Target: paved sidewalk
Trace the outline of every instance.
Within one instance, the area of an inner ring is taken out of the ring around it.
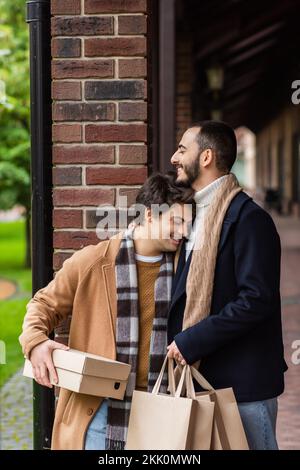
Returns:
[[[32,404],[32,381],[22,376],[22,370],[19,370],[0,390],[0,450],[29,450],[33,448],[33,433]]]
[[[300,220],[282,217],[283,218],[273,217],[281,237],[282,249],[282,271],[281,280],[282,312],[283,329],[285,350],[285,356],[289,369],[285,375],[286,388],[284,393],[279,400],[279,410],[277,427],[279,447],[284,450],[290,450],[300,449],[300,365],[294,365],[291,361],[291,357],[294,350],[291,346],[294,340],[300,340]]]

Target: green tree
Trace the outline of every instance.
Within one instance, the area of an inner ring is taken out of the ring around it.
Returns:
[[[30,267],[30,159],[30,119],[29,46],[28,27],[25,21],[25,14],[26,0],[0,0],[0,209],[8,210],[18,203],[24,207],[26,220],[26,238],[27,244],[25,265]]]

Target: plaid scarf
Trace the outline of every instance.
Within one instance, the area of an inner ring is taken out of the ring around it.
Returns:
[[[132,396],[136,383],[139,337],[139,310],[138,293],[137,270],[136,266],[133,236],[134,226],[124,232],[115,264],[117,296],[116,348],[116,360],[131,364],[131,371],[123,401],[113,399],[109,399],[106,438],[106,450],[121,450],[125,448]],[[171,295],[171,288],[173,269],[173,259],[172,254],[164,254],[162,259],[158,276],[155,283],[155,312],[150,344],[148,382],[148,391],[151,392],[159,374],[166,354],[167,340],[167,328],[168,312]],[[165,374],[161,389],[163,391],[167,391],[167,374]]]

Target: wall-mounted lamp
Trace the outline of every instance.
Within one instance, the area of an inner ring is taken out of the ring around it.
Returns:
[[[222,67],[218,64],[214,64],[206,69],[206,73],[209,90],[212,92],[211,113],[211,119],[216,120],[221,120],[222,118],[221,102],[220,98],[220,94],[223,88],[224,82],[224,71]]]
[[[206,72],[209,89],[212,91],[218,91],[222,90],[224,82],[224,72],[223,68],[219,65],[215,65],[210,67],[206,70]]]

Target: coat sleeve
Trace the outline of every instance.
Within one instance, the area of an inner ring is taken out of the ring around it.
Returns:
[[[246,214],[238,221],[234,235],[234,263],[237,288],[237,295],[216,314],[210,315],[200,322],[176,335],[174,339],[181,353],[188,363],[191,364],[204,357],[209,355],[250,331],[277,311],[280,300],[279,288],[280,278],[280,261],[281,253],[280,240],[274,224],[270,216],[263,209],[258,208]],[[226,267],[221,271],[226,273]]]
[[[40,343],[48,339],[49,335],[60,322],[68,317],[72,312],[73,301],[78,282],[79,274],[77,258],[77,252],[73,256],[65,261],[62,268],[57,272],[55,277],[46,287],[39,290],[29,302],[26,307],[26,312],[22,328],[22,333],[19,338],[24,355],[29,358],[30,353],[33,348]]]

